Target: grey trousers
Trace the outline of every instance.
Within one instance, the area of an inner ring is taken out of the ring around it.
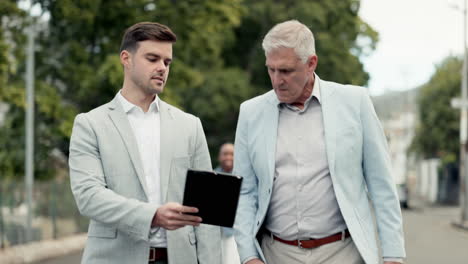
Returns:
[[[321,247],[310,249],[305,249],[290,245],[274,240],[270,235],[264,234],[262,242],[262,250],[266,259],[266,264],[282,264],[286,263],[291,264],[363,264],[365,263],[357,249],[351,237],[347,238],[343,241],[339,241],[320,246]]]

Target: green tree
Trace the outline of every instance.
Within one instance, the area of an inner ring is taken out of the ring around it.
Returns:
[[[4,179],[23,175],[24,159],[24,119],[24,82],[21,75],[24,70],[24,64],[22,63],[24,56],[23,50],[25,39],[23,32],[25,24],[25,12],[21,10],[17,7],[17,1],[12,0],[2,1],[0,8],[0,48],[0,104],[8,106],[8,111],[4,118],[3,124],[0,124],[0,156],[0,179]]]
[[[178,41],[174,46],[174,54],[175,58],[167,87],[162,95],[163,99],[184,109],[199,115],[203,121],[210,141],[215,146],[221,140],[210,140],[214,138],[223,138],[226,133],[233,134],[236,117],[232,117],[240,102],[251,96],[245,91],[225,101],[225,106],[217,108],[224,111],[215,123],[211,117],[202,115],[216,108],[219,101],[211,101],[209,97],[204,98],[205,104],[196,103],[197,94],[221,93],[213,98],[219,98],[228,87],[249,91],[247,78],[240,69],[226,68],[222,56],[222,47],[234,40],[234,28],[239,25],[243,8],[240,0],[221,2],[216,0],[196,1],[178,1],[162,0],[155,3],[144,0],[124,1],[92,1],[86,0],[64,1],[38,0],[44,10],[50,12],[50,19],[47,30],[40,36],[41,46],[45,48],[38,58],[38,64],[43,65],[39,71],[40,78],[46,80],[48,85],[54,87],[61,101],[80,112],[87,111],[112,99],[122,84],[123,74],[118,55],[120,42],[124,29],[139,21],[158,21],[171,27],[178,37]],[[69,136],[73,114],[69,114],[65,119],[64,129],[68,129]],[[222,120],[231,120],[230,126],[221,131],[215,127],[227,123]],[[67,144],[60,144],[62,152],[67,152]],[[219,84],[220,79],[227,83],[217,87],[210,86]],[[214,128],[220,133],[211,133]],[[67,137],[61,141],[67,142]]]
[[[224,1],[212,0],[196,1],[150,0],[34,0],[50,18],[47,22],[36,20],[38,30],[36,56],[36,174],[41,178],[53,177],[54,153],[68,154],[68,143],[74,117],[78,112],[85,112],[112,99],[122,84],[123,74],[119,59],[119,48],[123,31],[132,24],[142,21],[157,21],[170,26],[179,37],[174,47],[174,59],[168,84],[162,96],[164,100],[200,117],[203,123],[213,158],[222,142],[233,141],[239,106],[242,101],[271,89],[264,65],[265,58],[261,46],[262,37],[274,24],[287,19],[296,18],[310,26],[315,33],[319,58],[318,74],[324,79],[361,85],[367,82],[368,76],[358,59],[360,55],[373,49],[378,35],[358,17],[359,0],[295,1],[239,0]],[[15,4],[19,1],[7,0],[0,7],[1,21],[16,21],[1,28],[0,41],[0,101],[6,102],[10,107],[5,123],[0,131],[0,144],[7,147],[0,149],[0,166],[5,175],[22,177],[24,160],[24,52],[26,16]],[[13,46],[4,37],[9,34]]]
[[[462,64],[461,60],[455,57],[448,57],[438,66],[435,73],[427,83],[421,87],[418,97],[418,106],[419,124],[416,129],[416,132],[410,149],[423,158],[440,158],[447,162],[453,162],[458,160],[459,152],[459,133],[460,117],[459,110],[453,108],[449,105],[451,99],[460,95],[460,86],[461,84],[460,75]]]
[[[369,25],[362,21],[358,15],[360,0],[321,0],[317,1],[299,0],[279,1],[257,0],[246,0],[244,5],[248,6],[246,15],[243,17],[241,26],[236,29],[236,41],[225,49],[225,57],[229,65],[235,65],[246,70],[250,76],[255,76],[252,80],[252,84],[257,87],[256,94],[262,93],[270,89],[270,82],[264,65],[265,59],[261,44],[264,36],[273,25],[289,19],[296,19],[309,26],[314,33],[316,45],[316,50],[319,60],[317,72],[321,78],[338,82],[359,85],[365,85],[369,78],[368,74],[364,71],[363,66],[359,59],[360,55],[365,55],[374,50],[379,36]]]
[[[9,106],[4,121],[0,128],[0,169],[2,173],[2,179],[9,178],[22,178],[24,174],[25,138],[25,82],[24,78],[26,65],[26,58],[25,53],[27,32],[26,27],[32,24],[37,32],[42,29],[45,23],[38,18],[31,17],[23,10],[19,9],[16,1],[4,1],[0,7],[0,17],[3,23],[0,29],[0,46],[2,47],[0,55],[0,83],[0,102]],[[62,101],[59,95],[59,89],[46,81],[40,73],[41,68],[40,61],[36,64],[35,97],[35,151],[34,155],[35,165],[35,177],[39,179],[46,179],[54,175],[54,164],[61,158],[53,154],[53,150],[65,146],[71,129],[70,121],[77,112],[73,106],[68,105]],[[41,54],[38,50],[45,48],[39,44],[35,51],[36,55]]]

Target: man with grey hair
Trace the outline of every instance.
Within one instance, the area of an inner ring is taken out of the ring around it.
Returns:
[[[298,21],[293,20],[278,24],[269,31],[263,41],[267,67],[273,90],[245,102],[241,105],[235,140],[234,174],[244,177],[237,214],[234,233],[242,263],[294,264],[317,263],[325,264],[358,263],[402,263],[405,256],[401,212],[392,177],[385,136],[366,89],[360,87],[335,83],[322,80],[314,73],[318,63],[313,35],[309,28]]]

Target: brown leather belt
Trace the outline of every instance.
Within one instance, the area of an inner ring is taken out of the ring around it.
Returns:
[[[350,232],[346,229],[345,231],[334,234],[327,237],[322,238],[318,239],[302,240],[285,240],[280,238],[273,235],[272,234],[273,239],[286,244],[291,245],[298,246],[298,247],[307,249],[319,247],[323,245],[341,240],[343,240],[346,238],[350,237]]]
[[[167,249],[165,248],[150,248],[149,255],[149,260],[150,264],[152,262],[164,260],[167,260]]]

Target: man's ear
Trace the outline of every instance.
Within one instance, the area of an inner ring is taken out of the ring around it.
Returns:
[[[131,63],[131,53],[129,51],[125,50],[122,50],[120,54],[120,61],[124,68],[128,68]]]
[[[311,55],[308,60],[307,65],[309,69],[311,72],[315,72],[315,70],[317,66],[318,62],[318,58],[317,55]]]

